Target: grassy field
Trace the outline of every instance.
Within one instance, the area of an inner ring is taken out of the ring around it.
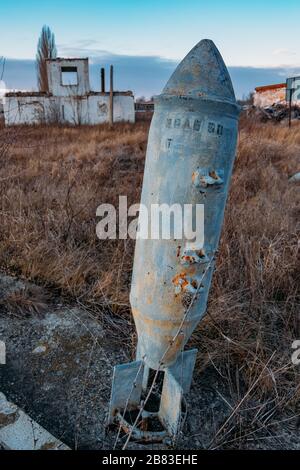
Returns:
[[[300,141],[300,125],[295,124],[290,131],[281,125],[257,123],[244,116],[241,120],[237,156],[226,213],[216,270],[213,281],[207,315],[193,336],[192,341],[200,349],[198,371],[202,371],[209,364],[214,366],[240,398],[233,404],[230,422],[216,432],[216,438],[226,435],[227,446],[242,445],[249,434],[261,427],[267,429],[276,413],[280,411],[286,420],[300,412],[297,408],[300,397],[299,382],[300,367],[291,363],[292,341],[300,338],[299,323],[299,184],[289,182],[288,178],[299,169]],[[132,333],[128,295],[130,286],[134,244],[131,240],[101,241],[96,238],[96,208],[100,203],[107,202],[118,205],[118,195],[128,195],[128,204],[139,202],[149,122],[141,122],[134,125],[120,124],[111,129],[107,126],[95,127],[48,127],[5,129],[0,130],[0,267],[3,272],[25,278],[46,287],[49,292],[82,305],[105,322],[124,321],[124,331]],[[38,294],[29,292],[10,299],[9,309],[37,310],[43,301]],[[258,400],[259,405],[252,406],[253,400]]]

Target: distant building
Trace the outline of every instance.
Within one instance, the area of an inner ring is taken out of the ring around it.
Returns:
[[[275,84],[257,87],[255,88],[255,92],[253,98],[253,102],[254,106],[263,108],[272,106],[278,104],[287,105],[287,83],[279,83],[279,84]],[[286,80],[292,88],[292,101],[293,105],[300,105],[300,77],[293,77]]]
[[[138,112],[154,112],[154,102],[152,101],[137,101],[135,104],[135,111]]]
[[[59,58],[46,60],[49,85],[49,93],[37,92],[12,92],[6,93],[4,101],[5,125],[32,124],[58,122],[76,125],[81,124],[97,124],[109,122],[110,101],[109,92],[101,92],[91,91],[89,80],[89,64],[87,58]],[[114,122],[123,121],[135,122],[134,98],[131,91],[114,91],[113,98],[113,114]]]
[[[253,98],[253,104],[258,107],[266,107],[271,106],[275,104],[281,103],[285,104],[286,92],[286,83],[279,83],[281,84],[276,84],[264,86],[256,87],[255,92]]]
[[[136,101],[135,106],[135,112],[136,120],[143,120],[148,121],[152,118],[154,110],[154,102],[153,100],[147,101],[140,99]]]

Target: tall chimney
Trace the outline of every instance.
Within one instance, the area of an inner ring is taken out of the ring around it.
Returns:
[[[105,93],[105,70],[102,66],[101,71],[101,92],[104,93]]]

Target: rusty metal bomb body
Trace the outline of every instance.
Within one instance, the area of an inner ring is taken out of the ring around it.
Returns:
[[[201,281],[208,263],[213,266],[222,226],[225,204],[235,155],[239,109],[236,102],[230,78],[221,56],[212,41],[204,40],[195,46],[179,65],[165,87],[162,94],[155,99],[155,110],[149,134],[141,202],[150,210],[151,204],[204,204],[204,247],[197,247],[184,240],[165,240],[137,239],[136,244],[130,300],[138,335],[138,358],[145,357],[145,363],[152,369],[165,368],[173,364],[198,323],[205,313],[213,269],[209,269]],[[186,301],[198,288],[198,294],[174,344],[170,348],[170,343],[177,333],[186,309]],[[161,365],[161,359],[168,348]]]
[[[204,205],[204,233],[194,242],[187,238],[137,238],[136,244],[130,300],[138,337],[136,361],[115,366],[109,412],[109,423],[117,421],[124,430],[139,440],[158,440],[176,436],[181,426],[182,398],[189,391],[197,350],[183,350],[197,324],[205,314],[216,254],[222,226],[225,206],[234,159],[237,138],[239,107],[236,102],[230,78],[221,56],[211,40],[203,40],[192,49],[179,65],[169,80],[161,95],[155,98],[155,109],[150,128],[145,166],[141,203],[146,206],[149,214],[153,205],[186,205]],[[150,369],[157,371],[163,370],[163,382],[158,413],[149,413],[144,407],[151,390],[148,383]],[[145,422],[151,416],[157,417],[166,430],[160,433],[148,431]],[[127,410],[139,410],[135,423],[126,422],[125,415]],[[148,394],[142,404],[143,392]],[[138,429],[138,421],[144,424]],[[192,218],[197,217],[194,210]],[[151,235],[151,219],[149,231]]]

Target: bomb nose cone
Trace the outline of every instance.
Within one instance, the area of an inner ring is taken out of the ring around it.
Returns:
[[[163,94],[199,97],[229,101],[235,103],[235,96],[231,80],[228,71],[220,53],[213,42],[208,39],[204,39],[197,44],[186,56],[177,67],[164,88]]]

